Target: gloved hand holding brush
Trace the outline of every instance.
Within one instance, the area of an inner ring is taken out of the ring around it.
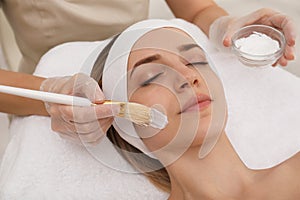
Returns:
[[[45,102],[46,109],[51,117],[51,125],[53,130],[59,133],[62,138],[70,139],[77,142],[82,142],[91,144],[99,142],[113,122],[113,114],[119,112],[119,106],[117,105],[98,104],[95,106],[82,107],[57,104]],[[43,81],[40,88],[42,91],[65,94],[87,98],[92,102],[101,103],[105,98],[97,82],[89,76],[80,73],[73,76],[49,78]]]

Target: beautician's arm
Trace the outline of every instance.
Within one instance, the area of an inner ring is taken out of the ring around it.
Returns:
[[[8,113],[12,114],[21,115],[49,115],[46,110],[43,102],[29,99],[6,94],[0,93],[0,112]],[[4,70],[0,69],[0,85],[6,85],[24,88],[38,90],[44,78],[31,75],[27,74],[9,71]]]
[[[170,8],[174,14],[177,18],[181,18],[193,23],[200,27],[205,34],[208,35],[210,25],[219,17],[228,15],[228,13],[222,8],[217,5],[214,1],[210,0],[166,0],[167,3]]]
[[[81,142],[93,144],[98,143],[111,125],[113,119],[112,117],[114,112],[117,113],[120,107],[116,106],[106,105],[101,104],[96,106],[86,107],[75,107],[64,105],[50,103],[46,103],[47,107],[43,102],[0,93],[0,112],[10,113],[18,115],[50,115],[52,129],[58,133],[62,137],[76,142],[81,144]],[[74,94],[88,98],[91,102],[100,102],[105,98],[97,82],[89,76],[80,73],[72,76],[48,78],[48,79],[31,75],[2,70],[0,68],[0,84],[24,88],[36,90],[40,90],[42,84],[43,91],[66,94],[72,95]]]
[[[286,66],[289,60],[294,60],[295,50],[294,48],[296,39],[297,32],[293,20],[284,14],[268,8],[263,8],[241,17],[226,16],[227,12],[216,4],[213,0],[166,0],[166,1],[176,17],[181,18],[193,23],[202,29],[205,34],[209,36],[210,40],[219,48],[227,47],[231,47],[231,38],[235,31],[244,26],[254,24],[261,24],[271,26],[278,29],[284,33],[287,43],[284,54],[274,65],[279,64],[282,66]]]

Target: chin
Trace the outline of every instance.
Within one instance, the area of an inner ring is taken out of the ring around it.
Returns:
[[[209,128],[211,125],[211,119],[210,115],[205,115],[207,116],[202,116],[199,121],[198,126],[197,132],[195,136],[194,140],[191,146],[197,145],[196,146],[202,145],[205,138],[208,132]]]

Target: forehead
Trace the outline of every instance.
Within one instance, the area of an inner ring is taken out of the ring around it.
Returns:
[[[180,52],[179,51],[178,47],[183,44],[192,44],[196,42],[188,35],[188,34],[181,30],[176,28],[160,28],[151,31],[142,36],[134,45],[132,49],[133,50],[143,49],[146,48],[157,49],[161,49],[169,51],[176,53]]]

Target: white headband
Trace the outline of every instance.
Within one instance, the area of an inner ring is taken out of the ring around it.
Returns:
[[[171,27],[180,29],[184,31],[192,37],[196,41],[200,41],[205,43],[198,44],[205,50],[207,46],[207,39],[205,35],[200,31],[198,27],[185,21],[179,19],[169,20],[151,19],[153,20],[148,20],[142,21],[131,26],[123,32],[117,39],[112,46],[108,56],[104,67],[102,83],[103,85],[103,91],[106,97],[106,98],[114,100],[128,102],[127,85],[127,67],[129,54],[133,46],[137,40],[145,34],[155,29],[166,27]],[[122,118],[115,118],[113,125],[114,127],[119,133],[122,138],[146,154],[152,157],[153,156],[149,151],[137,134],[132,122]]]

